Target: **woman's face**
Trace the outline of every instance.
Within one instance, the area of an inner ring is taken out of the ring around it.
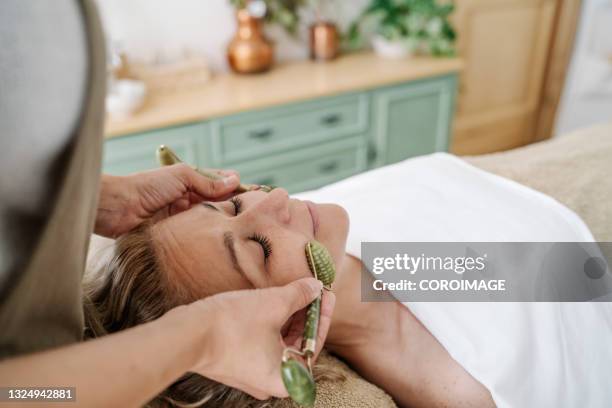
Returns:
[[[152,227],[152,234],[162,265],[168,272],[172,281],[188,289],[192,296],[202,297],[226,291],[248,288],[258,288],[283,285],[302,277],[312,276],[305,257],[305,244],[315,238],[327,247],[337,267],[344,254],[348,227],[348,217],[343,208],[333,204],[316,204],[289,198],[285,190],[278,188],[269,193],[259,191],[247,192],[225,202],[207,202],[159,222]]]

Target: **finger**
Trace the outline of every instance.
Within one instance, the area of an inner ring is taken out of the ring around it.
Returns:
[[[239,172],[237,170],[233,169],[207,169],[208,171],[215,172],[215,173],[220,175],[226,177],[233,175],[238,176],[236,177],[240,178]]]
[[[315,355],[315,359],[317,358],[324,345],[330,326],[331,326],[332,316],[335,305],[336,298],[334,293],[330,291],[323,291],[321,307],[317,337]]]
[[[258,400],[268,400],[271,396],[270,392],[267,389],[263,390],[259,388],[253,386],[253,384],[249,384],[242,381],[233,381],[229,382],[222,379],[217,378],[216,380],[233,388],[236,388],[248,394],[254,398]],[[268,388],[275,388],[276,383],[274,386]]]
[[[206,198],[217,198],[229,194],[235,190],[240,184],[239,179],[235,174],[228,177],[217,180],[213,180],[200,174],[185,164],[172,165],[177,176],[189,190],[194,192],[199,195]]]
[[[292,315],[281,332],[285,344],[290,345],[295,345],[296,341],[301,341],[303,334],[306,318],[306,314],[307,308],[305,308]]]
[[[188,210],[191,206],[191,204],[188,198],[184,197],[177,200],[170,206],[170,210],[169,212],[170,216],[175,215],[181,212]]]
[[[233,191],[228,194],[225,194],[210,200],[211,201],[219,202],[222,201],[226,201],[233,197],[243,193],[238,193],[234,191]]]
[[[314,278],[303,278],[288,284],[283,287],[272,289],[277,292],[275,295],[276,299],[281,303],[277,309],[281,314],[282,321],[281,326],[285,323],[288,318],[292,316],[296,312],[304,308],[309,304],[321,293],[322,287],[322,283]]]
[[[194,204],[198,204],[202,202],[207,200],[206,198],[194,192],[190,192],[189,195],[189,199],[192,205]],[[222,201],[226,201],[231,198],[239,194],[241,194],[234,191],[233,191],[228,194],[223,195],[219,197],[215,197],[214,199],[207,199],[210,201],[218,202]]]
[[[289,397],[289,395],[280,376],[280,370],[279,370],[277,379],[275,378],[269,388],[269,394],[274,397],[279,398],[285,398]]]
[[[253,389],[252,390],[246,391],[244,392],[246,392],[256,399],[261,401],[269,399],[271,396],[270,394],[259,390]]]
[[[205,199],[205,198],[198,194],[192,191],[188,193],[189,200],[192,205],[194,204],[198,204],[204,201]]]

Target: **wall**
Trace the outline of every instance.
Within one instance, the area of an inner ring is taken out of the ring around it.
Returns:
[[[226,71],[225,48],[235,30],[234,11],[227,0],[97,0],[108,37],[115,43],[119,43],[132,59],[148,62],[177,59],[186,52],[196,52],[204,55],[213,69],[219,71]],[[269,30],[269,38],[276,40],[277,60],[285,60],[307,58],[306,29],[302,28],[299,40],[293,39],[277,28]],[[331,16],[343,27],[355,17],[369,0],[327,0],[326,15]],[[313,17],[310,13],[303,13],[305,22],[312,21]]]
[[[572,130],[598,123],[612,120],[612,0],[584,0],[573,54],[557,118],[555,134],[564,134]]]

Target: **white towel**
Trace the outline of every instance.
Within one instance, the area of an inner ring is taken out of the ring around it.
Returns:
[[[612,407],[612,303],[425,303],[403,302],[459,363],[488,389],[499,407]],[[453,156],[443,153],[416,158],[361,174],[314,191],[298,194],[294,197],[320,202],[335,202],[346,208],[351,220],[347,249],[348,254],[360,257],[361,241],[522,242],[572,242],[595,241],[589,229],[576,214],[552,198],[514,182],[478,169]]]

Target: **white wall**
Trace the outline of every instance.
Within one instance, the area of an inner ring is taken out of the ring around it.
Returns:
[[[226,70],[225,49],[235,30],[234,11],[227,0],[97,0],[108,37],[112,40],[120,43],[130,57],[136,60],[151,62],[158,60],[172,60],[178,58],[185,52],[199,52],[207,58],[211,67],[216,70]],[[278,29],[269,29],[269,38],[276,40],[277,60],[297,59],[306,58],[307,54],[306,27],[302,29],[300,40],[294,40]],[[332,17],[343,27],[360,12],[368,0],[326,0],[330,4],[325,11],[328,17]],[[313,16],[308,13],[304,15],[305,22],[312,21]]]
[[[584,0],[573,54],[557,118],[555,133],[560,135],[579,128],[602,122],[612,121],[612,0]]]

